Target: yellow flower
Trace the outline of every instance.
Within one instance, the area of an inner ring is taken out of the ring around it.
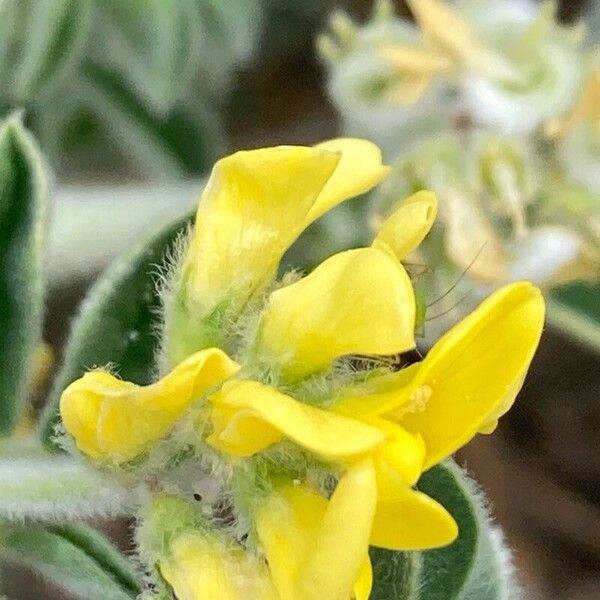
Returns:
[[[159,561],[159,568],[162,575],[172,588],[178,600],[204,600],[209,599],[230,600],[282,600],[272,584],[267,567],[255,554],[246,551],[233,541],[227,541],[213,532],[188,531],[179,535],[171,542],[167,557]]]
[[[375,145],[365,140],[340,138],[311,147],[297,146],[283,146],[238,152],[219,161],[215,166],[199,204],[193,237],[184,261],[183,272],[187,301],[200,319],[225,301],[230,301],[239,308],[257,291],[263,288],[275,274],[279,262],[285,251],[308,225],[342,201],[365,192],[380,182],[390,170],[381,163],[381,153]]]
[[[225,384],[218,393],[210,397],[214,430],[207,440],[214,447],[233,457],[243,457],[256,454],[286,437],[323,459],[341,464],[352,465],[370,456],[374,463],[378,489],[377,509],[372,526],[371,544],[399,550],[436,547],[449,543],[456,537],[457,529],[452,517],[434,500],[419,492],[411,489],[424,469],[425,448],[422,438],[387,420],[375,418],[351,418],[302,403],[266,385],[250,381],[233,381]]]
[[[498,418],[510,408],[519,390],[540,338],[544,317],[544,302],[538,289],[526,283],[516,283],[503,288],[484,301],[480,307],[441,338],[422,362],[400,371],[372,379],[366,389],[350,389],[332,409],[349,420],[338,420],[328,411],[308,406],[263,384],[242,381],[227,384],[212,398],[214,432],[207,441],[233,456],[245,456],[259,452],[285,437],[327,460],[350,463],[367,454],[373,458],[377,475],[378,499],[371,544],[396,549],[432,547],[450,542],[456,535],[456,525],[445,509],[430,498],[412,489],[422,472],[452,454],[478,433],[492,431]],[[368,429],[359,427],[361,421]]]
[[[193,352],[211,346],[223,347],[227,336],[227,327],[243,308],[268,285],[276,273],[281,257],[307,226],[341,202],[369,190],[387,175],[389,167],[383,165],[379,148],[365,139],[339,138],[310,147],[300,146],[282,146],[238,152],[217,162],[200,200],[193,234],[165,305],[163,350],[166,361],[171,368]]]
[[[342,414],[363,419],[382,418],[402,425],[408,431],[421,436],[425,443],[426,453],[423,466],[425,470],[452,454],[479,432],[491,432],[499,418],[509,410],[519,391],[539,341],[544,323],[544,301],[539,290],[529,283],[518,282],[503,287],[488,298],[471,314],[445,334],[433,347],[423,361],[400,371],[369,382],[370,390],[363,390],[361,395],[351,392],[334,408]]]
[[[290,381],[329,368],[333,360],[343,355],[356,354],[392,355],[414,348],[415,300],[411,281],[400,261],[417,246],[429,230],[436,215],[436,198],[431,192],[420,192],[407,200],[383,225],[371,247],[345,251],[330,257],[305,278],[272,293],[262,314],[256,352],[271,363],[280,364],[282,374]]]
[[[370,595],[372,576],[368,552],[371,527],[376,504],[377,490],[374,467],[371,460],[365,459],[351,466],[341,479],[329,500],[306,485],[289,482],[278,485],[270,496],[260,499],[254,513],[257,535],[266,555],[274,584],[282,600],[351,600],[366,600]]]
[[[179,600],[198,600],[208,598],[236,600],[368,600],[372,585],[372,572],[368,554],[369,540],[377,493],[374,466],[368,458],[353,465],[340,481],[330,499],[305,484],[284,480],[276,481],[270,494],[256,498],[253,511],[257,540],[267,562],[256,553],[206,527],[201,530],[185,528],[168,541],[165,556],[159,559],[159,570]],[[165,514],[158,526],[164,526]]]
[[[89,372],[68,386],[61,396],[60,411],[65,428],[74,437],[79,450],[96,459],[105,458],[120,462],[133,458],[139,454],[151,443],[166,435],[184,410],[212,388],[230,376],[238,369],[238,365],[220,350],[214,348],[198,352],[189,357],[166,376],[152,385],[142,386],[120,380],[109,373],[102,371]]]
[[[396,372],[363,374],[359,382],[342,384],[317,406],[296,399],[321,380],[301,381],[332,369],[335,360],[348,355],[392,356],[414,348],[415,300],[411,282],[401,262],[420,244],[432,225],[438,207],[433,193],[421,192],[411,197],[382,225],[371,246],[335,254],[302,279],[278,289],[266,299],[255,330],[249,326],[236,349],[242,368],[220,348],[209,347],[188,356],[185,342],[176,349],[185,358],[164,378],[145,387],[122,381],[105,371],[90,372],[70,385],[62,395],[60,408],[65,426],[81,450],[93,458],[122,462],[142,454],[152,443],[168,435],[185,410],[201,400],[207,400],[208,427],[203,418],[197,433],[222,454],[209,455],[219,466],[228,461],[233,480],[219,483],[235,489],[236,463],[286,440],[305,450],[294,458],[310,454],[329,464],[339,480],[330,498],[308,482],[294,483],[283,451],[272,493],[250,489],[232,494],[234,517],[242,503],[250,518],[248,549],[208,528],[171,531],[166,555],[159,561],[160,572],[181,600],[209,597],[269,600],[367,600],[371,586],[369,544],[397,550],[433,548],[450,543],[458,533],[453,517],[434,500],[414,488],[422,472],[444,459],[479,432],[488,432],[514,401],[539,340],[545,310],[539,291],[524,282],[505,287],[490,297],[476,311],[444,336],[422,362]],[[313,147],[282,147],[238,153],[217,163],[199,206],[195,232],[183,264],[179,299],[190,311],[180,324],[192,331],[224,303],[238,310],[273,278],[283,252],[309,223],[346,198],[370,188],[386,174],[378,149],[366,141],[345,139]],[[247,461],[241,469],[258,474],[260,461]],[[251,548],[254,534],[267,562]],[[316,463],[308,457],[299,472],[309,470]],[[337,378],[322,379],[333,387]]]
[[[263,383],[242,380],[228,382],[215,394],[208,398],[213,405],[212,416],[214,431],[207,439],[210,444],[230,455],[240,457],[253,455],[286,437],[323,458],[340,460],[354,458],[363,454],[381,443],[385,437],[377,428],[353,419],[302,403]]]

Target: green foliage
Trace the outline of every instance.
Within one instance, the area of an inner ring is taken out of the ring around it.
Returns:
[[[11,10],[17,12],[16,16],[23,28],[23,37],[12,42],[19,47],[13,49],[16,60],[6,67],[13,69],[12,76],[14,83],[13,93],[18,101],[24,101],[35,96],[39,100],[51,96],[54,91],[65,85],[82,57],[91,24],[91,5],[89,0],[52,0],[45,2],[35,2],[26,8],[10,2],[5,10],[8,18]]]
[[[103,168],[152,177],[202,173],[222,150],[222,132],[214,106],[223,106],[223,99],[231,86],[235,69],[253,53],[261,23],[261,5],[259,0],[46,0],[6,0],[0,7],[0,108],[26,108],[28,125],[36,132],[42,146],[57,166],[66,169],[84,169],[93,163],[95,172]]]
[[[75,519],[93,516],[110,517],[123,513],[127,496],[125,491],[114,482],[93,468],[67,456],[50,455],[40,450],[36,453],[11,454],[0,458],[0,517],[4,520],[21,521],[25,519],[46,520]]]
[[[107,52],[118,69],[150,107],[160,114],[169,110],[185,91],[199,67],[201,59],[201,37],[205,32],[200,13],[197,9],[195,0],[152,0],[140,1],[104,0],[102,7],[102,17],[114,35],[107,47],[91,49],[95,60],[104,60],[103,55]]]
[[[127,153],[130,161],[142,172],[151,177],[169,176],[173,178],[203,172],[209,167],[215,157],[216,151],[221,149],[222,132],[217,114],[210,108],[201,104],[197,106],[176,105],[171,110],[156,114],[128,87],[126,79],[112,68],[106,67],[98,62],[88,61],[82,70],[80,93],[87,107],[92,109],[109,136],[111,142],[116,142],[121,151]]]
[[[155,357],[157,346],[157,324],[160,301],[158,286],[159,272],[176,239],[186,229],[189,219],[171,225],[149,242],[143,244],[129,256],[119,261],[102,276],[91,290],[74,323],[65,354],[64,362],[55,380],[41,424],[41,431],[44,442],[50,445],[58,418],[58,404],[61,393],[67,385],[94,366],[116,365],[119,375],[125,379],[142,385],[151,383],[155,374]]]
[[[512,600],[518,597],[517,591],[511,588],[511,570],[508,552],[502,545],[501,535],[490,522],[482,495],[459,467],[450,461],[431,469],[422,476],[418,487],[444,505],[458,522],[460,531],[458,539],[447,547],[431,551],[403,553],[376,549],[372,551],[374,571],[374,588],[371,600]]]
[[[548,322],[554,326],[577,339],[596,351],[600,353],[600,303],[598,299],[600,295],[600,286],[587,283],[573,283],[554,290],[548,303]]]
[[[128,560],[100,533],[86,526],[80,525],[28,525],[18,526],[4,526],[0,531],[1,554],[11,562],[35,569],[51,581],[79,597],[88,600],[96,600],[100,598],[109,598],[113,600],[131,600],[136,598],[140,592],[139,577]]]
[[[41,338],[42,316],[42,275],[41,271],[43,222],[47,198],[47,185],[43,163],[35,143],[16,117],[11,117],[0,127],[0,365],[0,435],[7,435],[12,432],[22,415],[29,388],[30,370],[34,351]]]

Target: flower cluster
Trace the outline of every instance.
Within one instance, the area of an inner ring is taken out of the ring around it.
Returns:
[[[576,100],[587,69],[585,54],[581,51],[582,29],[561,27],[555,22],[554,3],[515,2],[503,0],[493,0],[483,3],[463,1],[451,4],[438,0],[409,0],[416,24],[393,17],[390,3],[384,0],[379,3],[372,20],[360,28],[339,12],[332,19],[332,34],[323,35],[318,42],[321,53],[330,63],[330,92],[351,130],[374,135],[378,141],[396,151],[398,135],[409,130],[413,137],[452,125],[455,120],[468,118],[478,125],[506,134],[528,134],[545,122],[566,112]]]
[[[146,387],[120,380],[108,371],[93,370],[71,384],[62,395],[60,409],[64,426],[80,450],[100,466],[139,474],[147,492],[139,538],[142,553],[180,600],[217,597],[293,600],[356,600],[369,598],[372,576],[368,551],[370,545],[397,550],[429,549],[451,543],[459,533],[454,519],[441,504],[414,488],[422,473],[457,450],[478,433],[489,433],[514,402],[538,343],[544,320],[544,304],[538,289],[523,281],[501,288],[436,343],[424,359],[415,360],[417,305],[411,280],[402,262],[425,238],[438,212],[434,194],[417,191],[382,223],[371,245],[334,254],[302,278],[295,272],[278,279],[278,265],[284,253],[307,226],[336,205],[377,185],[389,174],[377,146],[360,139],[336,139],[313,147],[285,146],[238,152],[217,162],[200,201],[195,226],[165,295],[162,376]],[[192,481],[205,485],[200,504],[191,499]]]

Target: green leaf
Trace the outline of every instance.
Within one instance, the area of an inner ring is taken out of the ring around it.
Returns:
[[[1,547],[0,551],[8,561],[16,563],[38,571],[47,578],[64,589],[86,600],[98,600],[98,598],[109,598],[113,600],[134,600],[140,592],[140,587],[138,575],[132,565],[102,534],[91,528],[81,525],[59,525],[53,526],[31,525],[7,526],[2,528],[0,537]]]
[[[600,301],[600,285],[587,283],[573,283],[561,287],[553,291],[547,305],[547,319],[550,324],[600,353]]]
[[[445,548],[421,552],[393,552],[375,549],[372,553],[375,574],[373,600],[514,600],[518,595],[513,577],[509,553],[503,545],[501,533],[491,523],[485,507],[484,498],[476,486],[455,463],[448,461],[431,469],[422,476],[418,488],[437,500],[446,507],[458,523],[460,532],[456,541]]]
[[[205,0],[200,7],[206,14],[205,18],[211,22],[212,27],[208,27],[209,32],[214,32],[218,34],[218,38],[224,46],[228,46],[236,62],[240,62],[248,60],[252,54],[261,29],[263,18],[263,7],[259,0]]]
[[[217,115],[197,96],[192,108],[181,104],[164,115],[157,115],[150,111],[126,79],[115,70],[93,61],[86,61],[82,73],[81,83],[78,89],[82,103],[90,108],[97,115],[106,131],[142,173],[151,177],[178,177],[203,173],[214,161],[222,146],[222,132]]]
[[[0,366],[0,435],[7,435],[11,433],[21,417],[27,398],[31,364],[34,351],[41,338],[42,324],[42,249],[43,227],[48,191],[44,165],[35,142],[16,117],[11,117],[0,126]]]
[[[373,578],[374,586],[369,600],[413,600],[419,598],[418,594],[420,582],[422,560],[419,552],[404,553],[398,552],[393,552],[373,547],[370,552],[373,569]]]
[[[196,0],[130,0],[126,2],[119,0],[104,0],[102,6],[106,35],[111,41],[107,48],[98,49],[95,60],[104,64],[115,65],[120,74],[128,81],[151,111],[161,114],[167,113],[188,92],[193,78],[196,74],[203,58],[201,50],[202,40],[207,33],[201,22]]]
[[[177,238],[187,227],[189,222],[188,217],[171,225],[150,241],[143,244],[130,255],[115,263],[94,285],[83,304],[73,326],[66,350],[64,362],[54,382],[45,412],[41,420],[41,432],[43,441],[50,446],[58,420],[58,404],[62,390],[90,368],[109,364],[116,365],[119,375],[123,378],[141,385],[150,384],[155,373],[155,358],[158,340],[156,332],[160,299],[157,287],[158,273]]]
[[[19,61],[15,68],[15,94],[19,100],[38,102],[42,96],[46,96],[61,86],[74,71],[81,61],[88,37],[91,21],[91,5],[89,0],[46,0],[42,2],[27,2],[26,20],[22,34],[22,44]]]
[[[25,518],[45,521],[86,518],[91,516],[100,517],[113,517],[123,513],[128,493],[108,477],[71,457],[53,455],[41,450],[34,454],[30,451],[21,455],[16,453],[0,459],[0,519],[21,521]]]

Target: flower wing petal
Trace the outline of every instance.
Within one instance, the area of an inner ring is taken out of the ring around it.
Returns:
[[[384,434],[377,429],[359,421],[304,404],[266,385],[252,381],[231,381],[210,399],[216,407],[225,407],[232,410],[229,422],[219,422],[212,420],[216,430],[207,440],[213,445],[236,456],[247,456],[267,447],[279,439],[281,434],[307,449],[325,458],[340,459],[357,456],[371,449],[384,439]],[[250,429],[257,435],[248,441],[246,434]],[[253,422],[249,425],[242,422],[249,419]]]
[[[67,388],[61,398],[61,413],[66,429],[74,436],[79,449],[95,458],[106,456],[121,461],[128,460],[140,453],[146,445],[166,435],[184,410],[212,387],[227,378],[240,367],[219,349],[211,348],[193,354],[158,382],[147,386],[141,386],[120,380],[108,373],[100,371],[88,373]]]
[[[427,495],[404,486],[399,486],[394,496],[378,502],[374,519],[370,541],[371,545],[393,550],[405,551],[427,549],[443,546],[452,542],[458,536],[458,527],[453,518],[442,505]]]
[[[308,600],[318,600],[325,598],[332,600],[348,600],[362,572],[368,553],[368,549],[377,498],[377,488],[374,465],[371,459],[363,459],[349,467],[340,480],[328,503],[327,510],[322,521],[316,542],[303,567],[301,580],[299,584],[300,598]]]
[[[382,157],[381,150],[374,144],[368,140],[353,138],[337,138],[316,145],[315,148],[341,154],[341,158],[333,174],[322,190],[307,216],[307,224],[312,222],[331,209],[345,200],[365,193],[382,181],[389,173],[390,167],[382,164]]]
[[[300,146],[280,146],[237,152],[217,162],[202,195],[197,212],[194,236],[185,259],[184,272],[191,293],[200,305],[201,312],[205,314],[233,294],[241,304],[274,275],[281,257],[305,227],[308,214],[341,160],[338,153],[316,148]]]
[[[492,424],[510,408],[521,386],[540,339],[544,321],[544,301],[539,290],[529,283],[518,282],[504,287],[493,294],[465,319],[449,331],[436,343],[423,362],[407,393],[421,386],[428,386],[431,390],[423,411],[404,415],[401,423],[410,431],[421,433],[428,451],[424,467],[425,470],[448,456],[465,444],[480,430],[488,430]]]
[[[262,316],[257,350],[270,360],[278,360],[286,377],[296,379],[327,368],[335,358],[348,354],[393,354],[414,348],[415,299],[410,279],[402,266],[392,254],[375,248],[362,248],[338,253],[322,263],[306,277],[272,293]]]

